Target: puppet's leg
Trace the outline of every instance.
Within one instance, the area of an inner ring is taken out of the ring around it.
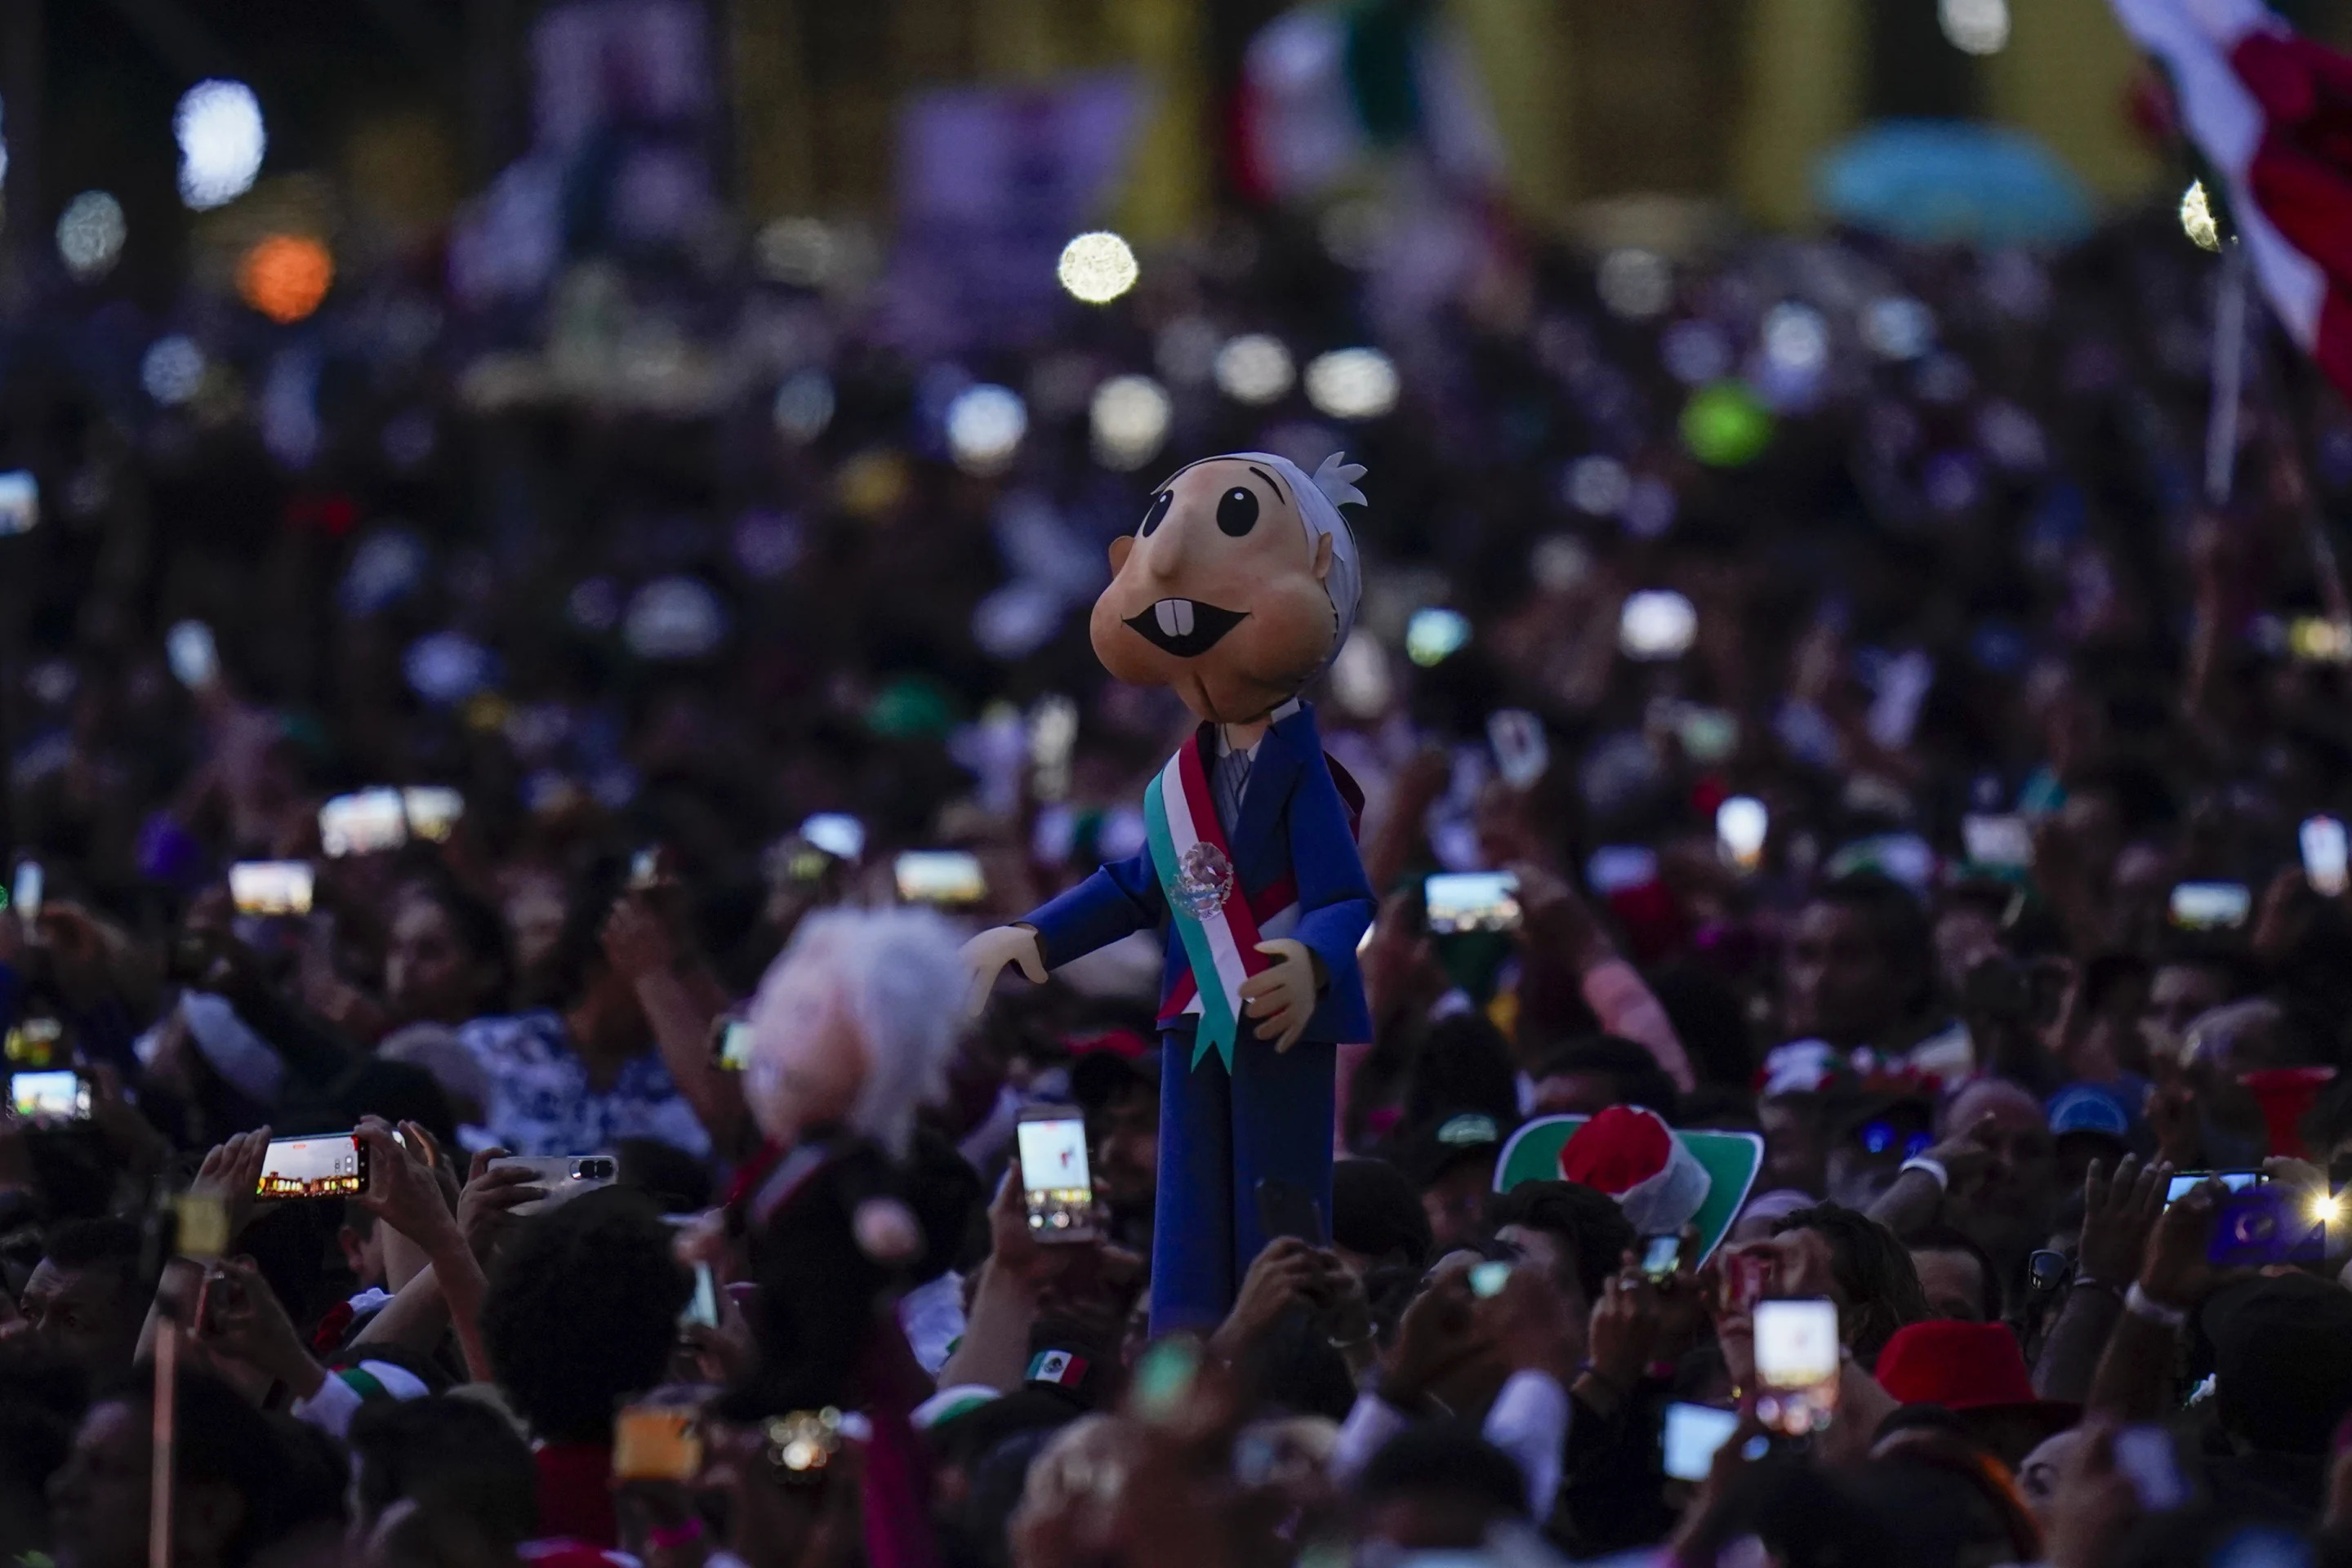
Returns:
[[[1163,1036],[1160,1138],[1150,1287],[1152,1334],[1212,1331],[1230,1310],[1239,1280],[1233,1269],[1233,1080],[1213,1053],[1194,1067],[1192,1037],[1172,1031]]]
[[[1330,1223],[1336,1047],[1329,1042],[1302,1041],[1282,1054],[1263,1041],[1245,1038],[1235,1045],[1234,1094],[1234,1278],[1237,1284],[1265,1243],[1256,1196],[1257,1183],[1270,1179],[1293,1183],[1314,1199],[1328,1242]]]

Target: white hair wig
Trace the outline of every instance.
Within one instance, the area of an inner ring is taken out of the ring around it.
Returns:
[[[916,1110],[943,1091],[948,1063],[961,1033],[966,977],[955,928],[929,909],[897,908],[882,910],[832,909],[811,914],[763,976],[750,1013],[754,1044],[745,1075],[746,1098],[763,1130],[776,1136],[772,1108],[790,1098],[784,1074],[799,1033],[826,1027],[837,1014],[862,1040],[866,1058],[863,1084],[848,1114],[853,1129],[901,1156],[911,1136]]]
[[[1332,562],[1324,584],[1335,611],[1336,635],[1324,666],[1335,659],[1355,625],[1361,594],[1360,571],[1356,538],[1339,509],[1344,504],[1367,505],[1366,498],[1354,483],[1367,473],[1363,466],[1347,463],[1342,453],[1328,454],[1311,477],[1288,458],[1262,451],[1225,455],[1229,459],[1257,462],[1271,466],[1295,491],[1310,552],[1327,536],[1333,543]]]

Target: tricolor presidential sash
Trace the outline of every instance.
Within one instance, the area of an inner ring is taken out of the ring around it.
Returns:
[[[1230,1072],[1234,1041],[1244,1008],[1238,987],[1250,976],[1270,967],[1270,961],[1256,952],[1260,933],[1245,899],[1218,819],[1197,742],[1188,742],[1147,787],[1144,816],[1150,852],[1198,990],[1202,1018],[1195,1037],[1194,1067],[1213,1048]]]

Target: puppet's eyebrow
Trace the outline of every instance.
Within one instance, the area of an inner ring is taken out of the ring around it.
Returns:
[[[1287,504],[1287,493],[1277,479],[1272,475],[1254,465],[1245,465],[1251,472],[1266,480],[1276,491],[1278,498]]]

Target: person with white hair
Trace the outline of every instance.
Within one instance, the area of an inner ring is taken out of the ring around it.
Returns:
[[[962,1026],[963,972],[952,927],[928,909],[831,910],[810,915],[764,975],[749,1011],[752,1042],[743,1078],[746,1102],[769,1147],[730,1208],[760,1287],[752,1319],[761,1363],[732,1400],[743,1416],[893,1403],[890,1373],[907,1352],[888,1353],[887,1336],[899,1332],[888,1303],[894,1282],[921,1249],[922,1236],[898,1191],[898,1173],[919,1108],[940,1093]]]
[[[1298,1193],[1314,1201],[1328,1236],[1337,1043],[1371,1037],[1355,949],[1375,910],[1353,837],[1361,795],[1323,752],[1312,709],[1297,695],[1337,658],[1353,625],[1361,591],[1356,542],[1339,507],[1365,502],[1354,483],[1364,470],[1331,455],[1312,476],[1281,457],[1250,451],[1196,461],[1158,488],[1137,531],[1111,543],[1112,582],[1092,610],[1090,638],[1102,663],[1118,679],[1173,689],[1201,726],[1147,789],[1145,852],[1108,866],[1015,924],[982,932],[965,946],[976,1012],[1008,963],[1040,982],[1048,971],[1146,928],[1164,931],[1161,1132],[1152,1275],[1152,1330],[1211,1330],[1231,1307],[1240,1280],[1267,1240],[1258,1212],[1269,1191],[1295,1211]]]

